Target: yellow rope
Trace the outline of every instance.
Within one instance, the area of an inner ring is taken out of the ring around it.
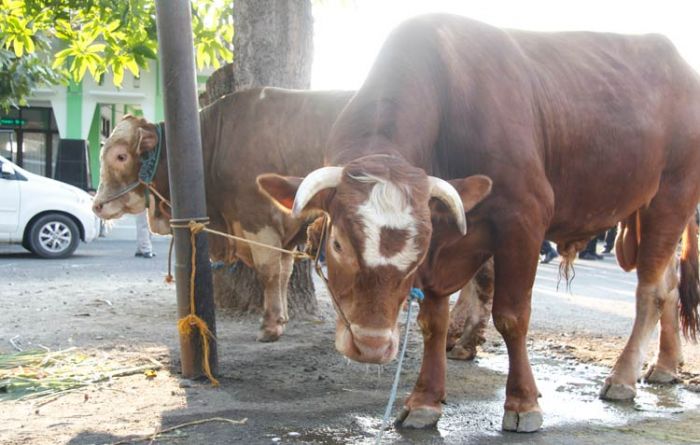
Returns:
[[[302,259],[313,259],[315,258],[303,252],[296,250],[291,250],[280,248],[263,243],[251,240],[204,227],[198,230],[214,234],[245,243],[285,253],[291,254],[295,260]],[[172,204],[154,187],[152,183],[148,183],[141,181],[141,183],[157,196],[163,202],[168,206],[172,208]],[[186,228],[189,226],[183,226],[176,223],[184,222],[185,221],[177,220],[171,220],[171,228]],[[170,278],[168,282],[172,282],[172,276],[168,274]]]
[[[296,259],[314,259],[314,257],[304,252],[297,250],[290,250],[281,248],[263,243],[251,240],[222,232],[213,229],[205,228],[204,227],[203,231],[246,243],[252,245],[269,249],[292,255]]]
[[[213,375],[210,368],[209,359],[209,337],[214,338],[214,336],[208,327],[205,321],[196,315],[195,298],[196,255],[196,235],[205,229],[205,224],[194,221],[190,221],[187,226],[177,226],[173,225],[174,228],[190,228],[191,254],[190,295],[190,313],[178,321],[178,331],[183,336],[191,336],[193,331],[193,327],[196,327],[200,335],[203,353],[203,370],[205,374],[211,382],[213,386],[218,386],[219,382]]]
[[[302,259],[312,259],[318,263],[319,252],[315,257],[297,250],[288,250],[207,228],[205,223],[189,220],[186,225],[181,224],[184,220],[171,220],[171,228],[190,228],[191,254],[190,295],[190,313],[178,321],[178,330],[180,335],[189,337],[192,335],[193,327],[197,328],[201,338],[203,353],[203,371],[214,386],[218,386],[219,382],[212,374],[209,362],[209,338],[215,338],[204,320],[196,315],[195,298],[196,252],[196,242],[195,238],[198,233],[207,232],[231,239],[285,253],[291,254],[295,260]],[[156,190],[152,183],[140,181],[143,185],[149,189],[168,206],[172,208],[171,203]],[[168,274],[165,282],[171,283],[173,279],[170,268],[173,243],[171,239],[168,260]]]
[[[181,224],[182,220],[171,220],[171,228],[187,228],[190,230],[191,252],[190,297],[190,313],[178,321],[178,330],[181,335],[188,337],[192,335],[193,327],[197,328],[201,338],[203,353],[203,370],[205,374],[211,382],[213,386],[218,386],[219,382],[213,375],[210,368],[209,359],[209,338],[215,338],[213,334],[209,329],[205,321],[196,315],[195,298],[196,252],[196,242],[195,238],[198,233],[206,232],[258,246],[281,252],[290,254],[296,259],[308,258],[309,259],[315,259],[318,263],[318,252],[315,258],[308,254],[297,250],[288,250],[232,235],[212,229],[207,228],[205,223],[189,220],[187,225]],[[169,253],[169,271],[165,282],[172,282],[172,276],[170,270],[171,255]]]
[[[172,257],[174,242],[174,237],[171,237],[169,245],[168,256],[168,271],[164,281],[169,284],[170,284],[175,281],[174,280],[172,273],[171,267],[172,261]]]

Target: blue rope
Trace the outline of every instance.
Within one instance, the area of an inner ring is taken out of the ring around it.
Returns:
[[[226,265],[226,263],[222,261],[213,261],[215,262],[211,262],[211,269],[214,270],[218,270],[223,269]]]
[[[399,380],[407,345],[410,328],[411,313],[413,304],[412,303],[414,300],[420,302],[424,300],[424,293],[419,288],[412,288],[409,294],[407,315],[403,343],[400,353],[396,371],[390,394],[389,400],[387,404],[381,426],[377,434],[375,444],[380,445],[383,433],[387,426],[391,412],[396,398]]]

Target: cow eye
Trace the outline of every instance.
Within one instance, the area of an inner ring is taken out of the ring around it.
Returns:
[[[121,162],[125,162],[127,159],[127,155],[125,154],[118,154],[117,156],[117,160]]]
[[[332,242],[333,248],[336,252],[341,253],[342,250],[341,247],[340,243],[336,240],[333,240],[333,244]]]

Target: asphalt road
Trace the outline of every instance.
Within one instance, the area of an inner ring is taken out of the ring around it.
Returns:
[[[634,273],[625,273],[617,266],[614,256],[608,255],[601,261],[576,261],[574,268],[575,274],[568,292],[565,283],[559,276],[558,260],[539,267],[533,294],[533,309],[531,325],[568,333],[583,333],[595,335],[627,335],[632,327],[634,308],[634,292],[636,277]],[[121,233],[118,239],[101,238],[91,243],[82,243],[72,257],[61,260],[46,260],[38,258],[17,245],[0,245],[0,274],[19,284],[24,280],[47,279],[70,270],[74,278],[90,280],[98,274],[106,273],[120,280],[132,280],[146,273],[161,276],[166,271],[169,237],[155,237],[153,241],[156,258],[133,261],[137,241],[125,239]]]

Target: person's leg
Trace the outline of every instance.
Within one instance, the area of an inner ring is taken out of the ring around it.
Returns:
[[[590,260],[602,259],[602,256],[596,253],[597,243],[597,237],[593,237],[595,238],[591,239],[584,249],[579,254],[579,259]]]
[[[136,215],[137,247],[136,256],[140,256],[142,257],[149,258],[154,257],[151,240],[151,234],[148,225],[147,216],[147,212],[145,211]]]
[[[541,261],[542,264],[547,264],[553,260],[554,258],[558,257],[558,254],[549,241],[544,240],[541,246],[540,253],[544,255],[543,259]]]
[[[605,247],[603,253],[611,253],[613,248],[617,233],[617,226],[614,226],[607,231],[605,237]]]

